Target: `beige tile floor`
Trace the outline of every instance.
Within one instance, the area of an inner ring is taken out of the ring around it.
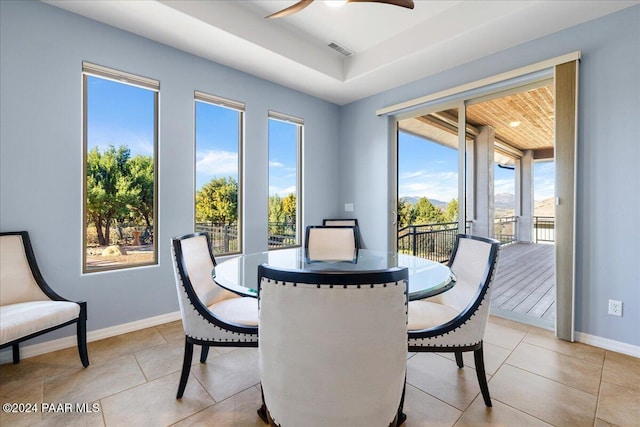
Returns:
[[[0,365],[0,403],[87,403],[87,410],[70,413],[42,412],[17,414],[0,412],[0,426],[187,426],[196,425],[219,426],[264,426],[255,413],[261,401],[256,349],[211,349],[207,363],[200,365],[196,355],[183,400],[175,400],[183,352],[183,333],[179,321],[88,344],[91,366],[82,369],[75,347],[27,359],[16,365]],[[640,426],[640,359],[634,358],[582,344],[558,341],[547,331],[492,317],[485,338],[485,361],[494,408],[486,409],[481,398],[470,354],[464,354],[465,368],[458,370],[451,354],[422,353],[409,355],[405,409],[408,427],[419,426]]]

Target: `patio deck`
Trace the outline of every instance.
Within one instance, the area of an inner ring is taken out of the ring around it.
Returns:
[[[491,301],[492,307],[512,312],[552,321],[555,321],[555,260],[553,244],[511,244],[502,246],[495,277]]]

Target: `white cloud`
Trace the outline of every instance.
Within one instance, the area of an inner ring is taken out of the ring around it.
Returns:
[[[555,188],[554,181],[553,177],[546,177],[543,179],[537,179],[534,183],[534,200],[543,200],[554,196],[555,192]]]
[[[514,194],[515,192],[515,179],[503,179],[501,180],[494,180],[494,190],[495,194],[501,194],[505,193]]]
[[[457,197],[458,187],[458,182],[457,173],[451,172],[428,173],[424,171],[416,171],[414,172],[407,172],[400,177],[399,194],[400,197],[426,197],[443,201],[449,201]]]
[[[400,180],[407,179],[409,179],[421,176],[425,174],[425,172],[424,170],[420,170],[420,171],[402,173],[399,177]]]
[[[154,150],[154,146],[153,142],[143,138],[137,138],[132,141],[129,147],[133,157],[137,154],[149,155],[153,155]]]
[[[554,162],[541,162],[535,164],[534,171],[534,200],[543,200],[555,196],[555,166]]]
[[[89,149],[97,146],[102,152],[111,145],[117,148],[121,146],[125,146],[129,148],[132,158],[138,154],[147,155],[153,155],[154,151],[154,142],[146,135],[142,133],[138,133],[127,129],[115,127],[106,127],[99,124],[92,124],[90,131]]]
[[[280,162],[271,160],[269,162],[269,167],[284,167],[284,164]]]
[[[196,168],[198,175],[210,176],[214,176],[218,177],[223,176],[236,175],[238,170],[238,154],[234,152],[211,150],[207,151],[196,153]]]
[[[296,188],[295,186],[291,186],[283,188],[279,188],[274,186],[269,186],[269,195],[273,195],[276,194],[280,196],[281,197],[285,197],[291,193],[296,193]]]

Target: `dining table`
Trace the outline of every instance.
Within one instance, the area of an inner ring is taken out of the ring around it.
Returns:
[[[359,249],[353,260],[345,261],[315,261],[308,258],[306,249],[302,246],[241,255],[227,259],[217,264],[212,271],[212,278],[220,286],[239,295],[254,297],[258,297],[258,266],[264,264],[280,269],[301,272],[306,272],[334,274],[379,272],[398,267],[407,267],[409,276],[408,287],[408,299],[413,300],[427,298],[449,290],[455,285],[455,275],[447,265],[434,261],[408,254],[364,249]]]

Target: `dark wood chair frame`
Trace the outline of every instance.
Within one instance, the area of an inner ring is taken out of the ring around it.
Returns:
[[[20,353],[19,346],[21,342],[26,341],[30,339],[75,323],[77,324],[77,342],[80,360],[85,369],[89,364],[86,335],[87,305],[85,301],[71,301],[62,297],[52,290],[43,277],[38,267],[29,236],[28,231],[19,231],[15,232],[1,232],[0,236],[13,235],[17,235],[21,236],[26,257],[30,268],[36,283],[47,297],[53,301],[76,302],[80,307],[80,311],[78,317],[69,321],[31,334],[6,343],[1,345],[0,350],[12,346],[13,356],[13,363],[16,364],[20,362]]]
[[[354,218],[326,218],[328,219],[323,219],[323,225],[328,226],[326,225],[332,226],[338,224],[327,224],[328,222],[337,221],[343,222],[346,221],[353,221],[353,226],[358,227],[358,220]],[[347,224],[343,224],[341,225],[345,225]]]
[[[258,265],[258,299],[260,299],[261,282],[263,277],[279,282],[296,284],[297,283],[314,284],[318,286],[339,287],[364,287],[369,286],[373,283],[388,283],[405,281],[405,300],[408,304],[408,269],[401,267],[390,268],[383,272],[357,273],[340,271],[319,273],[313,272],[272,268],[265,264]],[[406,420],[406,415],[403,411],[406,386],[406,374],[405,377],[405,385],[403,389],[397,413],[388,427],[400,427]],[[272,419],[264,400],[264,393],[262,393],[262,406],[256,411],[264,423],[273,426],[278,426]],[[331,275],[330,284],[327,284],[327,275]]]
[[[172,241],[173,246],[177,260],[177,268],[185,290],[192,305],[195,309],[205,320],[219,328],[242,334],[258,335],[258,327],[247,326],[224,321],[210,311],[197,295],[190,280],[184,260],[180,241],[186,239],[199,236],[205,236],[207,241],[207,245],[214,267],[217,263],[211,248],[210,240],[208,234],[204,232],[199,232],[176,237]],[[201,345],[200,363],[205,363],[208,357],[209,347],[258,347],[258,341],[234,341],[230,342],[226,341],[204,340],[191,337],[185,334],[185,347],[181,377],[177,394],[177,400],[183,397],[190,371],[194,345]]]
[[[318,262],[325,262],[314,260],[309,258],[308,252],[309,248],[309,240],[311,229],[352,229],[354,234],[354,238],[355,246],[354,256],[352,260],[344,261],[342,262],[347,262],[356,263],[358,255],[360,246],[358,242],[358,231],[357,226],[340,226],[310,225],[306,227],[305,236],[305,242],[304,246],[305,254],[305,260],[307,263]]]
[[[418,338],[430,338],[447,334],[463,326],[475,313],[484,299],[491,283],[495,271],[500,243],[495,240],[476,236],[459,234],[456,239],[455,246],[447,266],[451,267],[458,249],[460,239],[464,238],[482,241],[491,245],[489,257],[484,276],[472,303],[456,317],[447,323],[427,329],[408,331],[409,340]],[[477,378],[486,407],[492,407],[485,371],[483,351],[483,340],[471,346],[431,347],[409,345],[409,352],[454,352],[456,363],[459,368],[464,368],[462,352],[473,351]]]

